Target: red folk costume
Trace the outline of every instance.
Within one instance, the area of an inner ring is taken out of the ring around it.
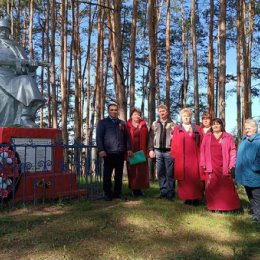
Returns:
[[[175,161],[174,164],[174,179],[178,181],[178,198],[181,200],[200,200],[203,196],[203,184],[201,180],[200,173],[199,161],[200,151],[200,147],[202,136],[202,131],[200,126],[191,124],[192,131],[186,131],[182,125],[175,126],[172,142],[171,149],[171,155]]]
[[[130,139],[131,145],[134,153],[138,151],[143,150],[146,155],[148,154],[147,146],[148,142],[148,130],[146,124],[144,120],[141,120],[138,127],[134,127],[130,118],[127,122],[127,128]],[[128,172],[129,189],[135,190],[148,189],[149,187],[149,179],[148,164],[146,161],[145,163],[141,163],[137,165],[127,166]]]
[[[205,193],[207,208],[210,210],[217,210],[226,211],[235,210],[240,208],[240,201],[233,182],[231,174],[226,172],[225,165],[233,167],[235,166],[235,154],[236,156],[235,145],[233,139],[229,134],[223,132],[221,138],[222,136],[222,141],[218,140],[211,132],[206,135],[202,144],[201,155],[201,165],[205,167],[206,182]],[[211,168],[211,172],[207,170]],[[211,159],[211,162],[207,161]]]

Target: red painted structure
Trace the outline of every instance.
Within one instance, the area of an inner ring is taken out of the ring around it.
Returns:
[[[52,164],[50,170],[38,171],[26,171],[22,173],[18,173],[18,167],[5,167],[3,173],[2,171],[3,178],[11,178],[15,184],[15,191],[12,190],[13,185],[8,188],[8,194],[2,192],[3,197],[11,196],[11,194],[15,194],[13,198],[15,202],[20,201],[28,201],[45,199],[53,199],[66,196],[77,196],[79,193],[76,174],[72,172],[64,172],[61,167],[63,158],[63,147],[58,145],[62,143],[62,137],[61,130],[57,129],[39,128],[4,128],[0,128],[0,144],[8,144],[12,143],[12,138],[38,138],[51,139],[51,144],[56,147],[51,147],[52,157]]]

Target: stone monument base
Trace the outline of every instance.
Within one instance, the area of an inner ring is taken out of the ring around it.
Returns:
[[[14,143],[13,147],[20,157],[19,169],[13,167],[6,171],[6,167],[2,167],[2,173],[3,179],[11,179],[12,183],[7,189],[0,192],[0,196],[5,197],[13,197],[14,201],[27,201],[47,199],[54,199],[62,197],[74,197],[85,192],[78,189],[77,173],[63,171],[63,151],[61,130],[57,129],[41,128],[14,128],[4,127],[0,129],[0,147],[4,147],[3,144],[9,144]]]

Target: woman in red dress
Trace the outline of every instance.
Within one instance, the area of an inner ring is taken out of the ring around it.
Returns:
[[[231,171],[235,166],[236,154],[236,149],[234,141],[232,135],[226,132],[225,132],[223,123],[221,119],[215,118],[212,123],[212,132],[209,132],[204,136],[201,147],[201,156],[200,163],[202,168],[204,169],[206,182],[205,190],[206,204],[208,209],[214,211],[231,211],[236,210],[240,208],[240,201],[234,185],[232,176]]]
[[[148,130],[145,121],[141,119],[141,111],[137,108],[133,108],[131,111],[131,118],[127,122],[127,129],[129,134],[133,152],[137,152],[138,151],[143,150],[145,154],[148,154],[147,146],[148,144]],[[133,195],[134,197],[138,197],[143,195],[142,190],[149,188],[149,180],[148,163],[144,162],[137,165],[130,166],[129,163],[127,167],[128,173],[128,184],[130,189],[132,189]]]
[[[202,137],[202,131],[200,126],[191,123],[192,112],[187,108],[183,108],[180,113],[181,120],[181,124],[175,127],[172,140],[171,149],[171,155],[174,160],[174,176],[175,180],[178,180],[178,197],[180,200],[184,200],[186,204],[190,204],[195,205],[202,199],[203,195],[203,184],[200,177],[199,157],[200,155],[200,145]]]

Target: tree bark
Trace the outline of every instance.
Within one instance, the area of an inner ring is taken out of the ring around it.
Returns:
[[[86,94],[87,98],[86,103],[86,128],[85,143],[91,145],[90,140],[90,110],[91,102],[90,104],[91,96],[91,56],[90,58],[91,51],[92,27],[93,29],[92,16],[92,10],[91,6],[89,6],[88,15],[88,36],[87,55],[86,61],[87,69],[87,73],[86,90]]]
[[[51,69],[48,65],[47,70],[47,97],[48,115],[48,127],[51,128],[52,126],[52,110],[51,91]],[[50,22],[50,5],[51,5],[50,1],[48,1],[47,6],[46,29],[45,27],[46,35],[46,40],[45,38],[46,45],[46,49],[47,63],[50,64],[51,60],[51,48],[49,40]]]
[[[52,102],[52,126],[53,128],[57,128],[58,127],[57,118],[57,102],[56,83],[56,66],[55,68],[56,54],[55,38],[56,30],[56,1],[54,0],[52,0],[51,5],[51,78]]]
[[[68,139],[67,120],[67,115],[68,111],[67,104],[68,97],[66,81],[66,76],[67,78],[66,71],[66,67],[67,53],[65,52],[67,49],[67,34],[66,30],[67,14],[67,0],[65,1],[61,1],[60,6],[60,66],[61,70],[60,75],[61,97],[61,115],[62,131],[62,135],[63,141],[66,145],[68,143]]]
[[[171,8],[170,4],[170,0],[167,0],[167,4],[166,27],[166,101],[165,103],[169,110],[170,108],[170,98],[171,80],[170,74],[171,66],[171,54],[170,47],[171,49],[170,40],[170,22],[171,12],[170,8]]]
[[[118,90],[118,94],[116,97],[117,102],[119,106],[119,115],[121,119],[126,120],[126,112],[127,104],[125,94],[124,73],[123,69],[122,52],[122,46],[121,23],[121,17],[122,1],[117,0],[113,0],[113,7],[112,5],[113,11],[109,12],[111,18],[112,40],[111,45],[113,45],[111,55],[115,79],[117,85],[116,87]]]
[[[34,7],[34,1],[32,0],[30,0],[30,8],[29,12],[30,10],[29,23],[29,44],[30,58],[33,59],[34,59],[33,41],[32,30],[33,32],[33,23]]]
[[[130,108],[134,107],[135,105],[135,64],[136,46],[136,26],[137,14],[138,4],[138,0],[133,0],[133,7],[132,24],[131,31],[130,50]],[[130,110],[129,112],[129,118],[130,116]]]
[[[241,67],[240,69],[241,63],[241,36],[240,32],[241,28],[241,2],[240,0],[236,0],[236,20],[237,38],[236,51],[237,75],[237,81],[236,90],[237,96],[236,94],[237,106],[237,139],[240,140],[242,136],[242,132],[241,115]]]
[[[182,51],[182,56],[183,76],[183,82],[181,88],[181,106],[182,108],[186,107],[187,99],[187,95],[189,79],[189,65],[188,40],[185,39],[185,35],[186,31],[185,21],[183,5],[183,0],[181,2],[181,21],[182,19],[181,25],[181,29]]]
[[[151,126],[153,122],[154,120],[155,122],[155,93],[156,87],[155,83],[156,59],[157,54],[156,51],[156,19],[155,0],[149,0],[148,3],[148,25],[149,47],[149,85],[150,85],[148,101],[148,122],[149,126]]]
[[[244,126],[244,122],[248,117],[249,119],[248,102],[248,92],[249,94],[248,87],[248,74],[247,76],[248,68],[248,59],[247,55],[248,55],[247,51],[246,36],[246,23],[245,25],[246,19],[246,5],[245,0],[241,0],[241,37],[242,57],[242,61],[243,65],[241,74],[242,90],[243,95],[242,102],[242,123]]]
[[[26,41],[27,32],[26,34],[27,30],[27,21],[26,23],[27,19],[26,6],[24,6],[23,9],[23,26],[22,41],[22,47],[25,48],[26,48],[27,40]]]
[[[209,112],[212,116],[214,113],[214,57],[213,37],[213,33],[214,13],[214,0],[210,0],[210,13],[209,32],[209,37],[208,56],[208,114]]]
[[[96,108],[96,120],[97,122],[100,121],[101,117],[101,74],[101,66],[102,68],[101,59],[101,42],[102,26],[101,22],[102,18],[102,8],[100,7],[101,3],[101,1],[99,0],[98,3],[99,4],[98,17],[97,32],[98,36],[97,40],[96,57],[96,62],[95,81],[94,86],[96,94],[96,98],[95,102]]]
[[[219,37],[220,41],[220,55],[219,59],[220,59],[219,80],[219,116],[225,123],[225,94],[226,74],[226,0],[220,0],[220,24],[219,22],[220,28],[220,33]]]
[[[79,78],[78,80],[79,74],[78,54],[77,56],[78,51],[78,28],[79,30],[76,20],[76,18],[79,14],[77,12],[76,4],[74,0],[71,1],[72,15],[72,28],[73,48],[73,54],[74,74],[75,90],[74,109],[74,139],[76,143],[80,143],[81,141],[80,128],[80,120],[81,122],[80,115],[80,91]]]
[[[192,0],[191,3],[191,24],[192,44],[193,61],[194,79],[194,104],[195,120],[196,124],[199,124],[199,99],[198,80],[198,70],[197,51],[197,46],[196,27],[196,15],[195,4],[195,0]]]
[[[248,116],[251,117],[252,117],[252,103],[251,96],[252,98],[251,87],[251,72],[252,54],[253,36],[254,29],[254,25],[255,7],[255,0],[251,0],[249,1],[248,16],[249,23],[248,28],[248,44],[247,48],[248,66],[247,76],[248,82],[247,80],[248,92]]]

